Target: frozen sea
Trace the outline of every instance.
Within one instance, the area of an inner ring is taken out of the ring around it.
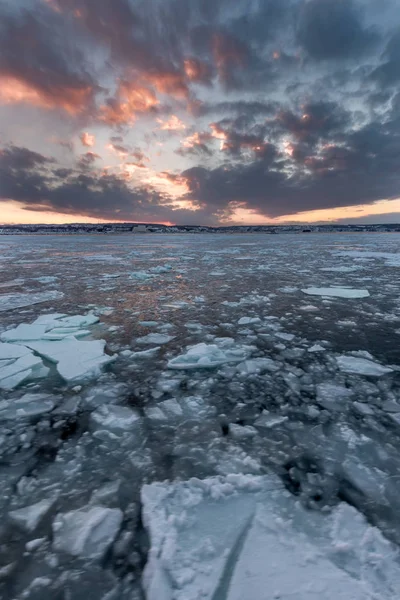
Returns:
[[[20,600],[235,600],[366,598],[390,600],[400,596],[400,234],[244,234],[21,236],[0,238],[0,598]]]

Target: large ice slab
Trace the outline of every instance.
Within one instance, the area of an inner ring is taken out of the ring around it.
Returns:
[[[113,361],[115,357],[104,354],[106,342],[103,340],[81,341],[71,338],[60,341],[48,341],[26,342],[26,345],[42,357],[52,362],[57,364],[57,370],[63,379],[69,382],[85,379],[88,377],[98,375],[102,367]]]
[[[3,295],[0,296],[0,312],[31,306],[39,303],[61,299],[64,295],[61,291],[51,290],[50,291],[35,293],[19,293]]]
[[[43,366],[41,358],[34,356],[33,352],[45,359],[56,364],[58,372],[65,381],[71,382],[85,379],[99,374],[102,367],[113,361],[115,357],[106,355],[104,351],[106,342],[102,340],[82,341],[78,339],[91,332],[83,328],[95,324],[99,319],[94,314],[68,316],[62,313],[40,315],[32,324],[21,324],[0,334],[0,388],[7,389],[12,389],[36,373],[38,368]]]
[[[68,316],[58,313],[55,314],[43,315],[38,318],[31,324],[20,324],[15,329],[7,330],[1,334],[0,339],[5,342],[19,342],[34,341],[46,339],[57,340],[61,340],[67,337],[81,337],[86,335],[90,332],[84,328],[97,322],[100,319],[92,314]]]
[[[283,490],[280,481],[272,476],[228,475],[228,476],[174,483],[155,483],[142,487],[143,519],[150,536],[151,546],[143,578],[143,584],[147,600],[271,600],[275,599],[286,600],[391,600],[400,594],[400,578],[399,551],[391,544],[353,508],[342,503],[329,514],[308,511],[292,496]]]
[[[168,369],[186,369],[213,368],[227,363],[240,362],[247,358],[248,352],[243,347],[234,347],[222,348],[215,344],[199,343],[189,348],[186,353],[171,359],[168,363]]]
[[[321,288],[313,287],[309,287],[311,288],[301,289],[302,292],[308,295],[327,296],[331,297],[350,298],[356,299],[357,298],[362,298],[369,297],[370,295],[368,290],[360,289],[345,288],[335,287],[325,287]]]
[[[33,353],[28,353],[9,363],[3,366],[2,367],[1,363],[5,361],[0,361],[0,385],[0,389],[8,390],[12,389],[30,377],[33,371],[43,366],[42,360],[38,357],[33,355]]]

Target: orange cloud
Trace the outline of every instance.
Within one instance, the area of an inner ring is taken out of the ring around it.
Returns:
[[[144,113],[152,111],[159,103],[153,90],[145,86],[134,83],[135,82],[120,81],[117,91],[116,98],[109,99],[105,105],[100,108],[100,120],[110,125],[123,124],[128,124],[134,121],[137,113]]]
[[[80,135],[80,139],[83,145],[87,147],[93,147],[95,143],[95,135],[93,134],[89,134],[88,132],[84,132]]]
[[[6,75],[0,75],[0,104],[13,104],[24,103],[47,109],[62,109],[71,114],[76,114],[82,111],[90,101],[93,94],[93,88],[90,86],[82,86],[78,88],[64,87],[51,90],[45,90],[35,86],[31,83],[15,77]]]
[[[161,71],[157,72],[143,73],[143,79],[152,84],[159,93],[168,94],[177,98],[187,98],[189,95],[189,89],[182,74],[178,72],[166,71]]]
[[[210,83],[211,73],[210,67],[205,63],[196,58],[189,58],[184,60],[184,70],[187,77],[190,81],[201,83]]]
[[[193,148],[197,146],[203,146],[206,142],[210,141],[213,136],[207,132],[195,132],[195,133],[181,140],[181,145],[186,148]]]
[[[225,150],[226,148],[226,143],[228,136],[226,132],[224,131],[214,123],[210,123],[211,132],[211,136],[215,138],[220,140],[220,150]]]
[[[162,130],[177,131],[186,129],[186,125],[175,115],[173,115],[166,121],[161,120],[163,119],[157,119],[157,121],[160,125],[160,129]]]

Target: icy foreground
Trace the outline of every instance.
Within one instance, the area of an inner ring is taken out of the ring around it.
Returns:
[[[195,479],[174,484],[158,483],[144,486],[142,490],[143,514],[144,522],[150,533],[151,547],[143,578],[147,600],[212,600],[219,597],[228,600],[271,600],[275,599],[286,600],[393,600],[400,592],[400,572],[399,551],[391,544],[354,509],[343,503],[327,516],[307,511],[289,494],[283,491],[279,480],[275,477],[260,477],[237,475],[229,475],[223,478]]]
[[[199,235],[168,237],[150,236],[37,236],[0,239],[0,517],[0,598],[6,600],[125,600],[183,599],[242,600],[333,598],[359,599],[394,600],[400,598],[397,555],[400,542],[400,293],[398,273],[400,236],[349,235],[333,236]]]

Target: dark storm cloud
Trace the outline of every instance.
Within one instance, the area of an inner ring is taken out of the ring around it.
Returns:
[[[325,60],[351,58],[372,49],[377,40],[377,33],[364,25],[361,12],[362,4],[357,4],[352,0],[310,0],[302,3],[300,9],[298,31],[298,41],[310,56],[317,60]]]
[[[23,170],[37,168],[55,161],[46,157],[36,152],[34,152],[26,148],[17,147],[12,145],[6,148],[0,149],[0,160],[3,167],[12,170],[17,170],[21,169]]]
[[[400,154],[400,130],[392,131],[385,125],[375,123],[344,136],[339,144],[326,144],[314,153],[309,147],[291,148],[288,156],[271,151],[265,160],[255,160],[248,164],[225,164],[214,169],[206,169],[199,166],[189,169],[183,173],[191,190],[191,197],[213,208],[226,206],[231,202],[244,202],[245,206],[267,216],[273,217],[315,209],[371,203],[383,199],[391,199],[400,196],[399,158]]]
[[[77,169],[51,168],[56,161],[23,148],[12,147],[0,152],[0,196],[3,200],[12,199],[22,204],[24,208],[37,211],[52,211],[57,213],[70,215],[77,214],[111,220],[144,221],[152,222],[165,221],[184,223],[195,223],[199,217],[201,222],[212,224],[218,215],[207,209],[200,211],[195,219],[191,210],[175,209],[165,196],[148,187],[131,188],[124,179],[113,174],[105,174],[100,171],[90,169],[98,158],[96,154],[89,152],[78,159]],[[137,151],[137,158],[146,158]],[[168,175],[173,179],[177,176]]]
[[[0,64],[1,94],[11,103],[25,102],[47,108],[61,108],[72,114],[90,108],[95,93],[99,88],[86,68],[84,54],[80,49],[77,40],[73,40],[69,24],[43,4],[36,5],[32,8],[22,8],[18,11],[5,3],[0,6]]]

